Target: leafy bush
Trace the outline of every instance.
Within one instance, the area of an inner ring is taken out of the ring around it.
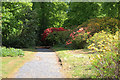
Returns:
[[[66,40],[66,45],[72,44],[70,46],[73,48],[85,48],[86,44],[86,40],[91,36],[90,33],[92,32],[87,32],[82,28],[78,29],[80,30],[74,31],[70,34],[70,38],[71,37],[67,42]],[[82,44],[82,45],[81,46],[81,44]]]
[[[102,18],[98,18],[90,19],[82,24],[78,26],[77,30],[78,28],[79,30],[82,26],[85,30],[86,31],[93,33],[93,34],[102,30],[106,31],[107,32],[114,33],[119,30],[118,26],[120,26],[119,22],[120,22],[118,19],[108,17],[104,17]]]
[[[86,46],[82,45],[84,46],[80,45],[82,46],[79,45],[82,44],[82,43],[86,45],[85,42],[86,44],[85,40],[82,40],[81,37],[83,37],[84,33],[91,33],[87,36],[90,36],[88,38],[92,36],[96,33],[101,31],[104,30],[107,32],[112,33],[111,35],[116,33],[115,32],[119,30],[118,26],[120,26],[119,23],[118,25],[119,20],[114,18],[105,17],[103,18],[97,18],[91,19],[78,26],[74,31],[74,32],[70,34],[70,36],[72,39],[73,40],[68,40],[66,43],[66,45],[73,44],[71,45],[75,48],[82,48]],[[76,36],[80,33],[82,33],[82,35],[78,37],[74,37]],[[97,37],[96,35],[96,39],[99,39]],[[91,44],[94,45],[94,44],[95,43]],[[76,38],[78,39],[75,39]]]
[[[48,28],[44,30],[44,33],[40,35],[42,35],[42,41],[43,41],[44,45],[54,45],[54,44],[58,44],[63,42],[63,39],[62,37],[64,34],[63,34],[64,32],[62,34],[62,31],[69,31],[63,28],[63,27],[60,27],[60,28],[54,28],[54,27]],[[59,32],[61,32],[59,33]],[[59,36],[59,37],[58,36]],[[60,36],[61,36],[61,37]],[[59,38],[60,37],[60,38]],[[61,42],[62,41],[62,42]]]
[[[108,33],[104,32],[106,31],[102,31],[98,33],[93,34],[95,35],[89,39],[88,40],[87,42],[91,45],[88,46],[89,49],[94,50],[92,51],[100,54],[95,54],[95,56],[92,56],[91,60],[93,67],[97,69],[98,75],[97,73],[97,77],[108,78],[118,78],[118,76],[119,72],[118,74],[119,69],[118,71],[119,59],[120,61],[118,54],[118,48],[119,50],[118,43],[118,32],[119,34],[118,30],[115,34],[115,35]]]
[[[0,56],[6,57],[9,56],[13,57],[20,56],[24,56],[24,54],[22,50],[20,49],[10,48],[2,47],[1,49],[2,51]]]
[[[76,38],[72,40],[72,45],[71,43],[72,48],[76,48],[81,49],[85,48],[86,44],[86,40],[87,40],[89,36],[88,37],[88,33],[83,33],[85,34],[80,33],[75,37]]]
[[[51,33],[47,36],[46,40],[49,45],[62,44],[64,44],[69,38],[70,40],[69,34],[70,36],[71,31],[58,31],[60,32],[55,32]]]
[[[58,28],[50,27],[52,28],[49,28],[45,29],[43,35],[42,33],[42,38],[43,42],[48,35],[49,34],[53,32],[64,31],[66,30],[62,27]]]
[[[118,66],[119,63],[118,62],[119,60],[118,53],[110,52],[111,51],[103,53],[102,53],[98,55],[97,53],[93,58],[93,55],[91,59],[92,65],[95,69],[96,68],[97,73],[97,77],[108,78],[118,78],[118,70],[119,64]]]
[[[118,44],[118,32],[117,30],[116,35],[115,35],[108,33],[104,32],[106,31],[102,31],[98,33],[93,34],[95,35],[86,41],[90,44],[88,47],[88,48],[94,50],[92,51],[100,52],[111,51],[115,51],[116,50],[116,46],[114,46]]]

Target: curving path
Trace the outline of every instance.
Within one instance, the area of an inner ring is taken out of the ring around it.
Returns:
[[[60,72],[60,70],[61,66],[59,64],[58,66],[57,56],[56,58],[56,53],[51,50],[47,49],[37,49],[38,51],[35,55],[34,59],[31,61],[26,63],[21,67],[17,73],[16,72],[15,78],[64,78],[63,73]]]

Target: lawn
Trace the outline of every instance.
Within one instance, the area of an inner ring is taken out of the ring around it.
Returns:
[[[86,49],[80,49],[74,50],[66,48],[59,47],[57,46],[56,48],[56,46],[52,48],[55,52],[56,50],[56,52],[62,63],[63,71],[65,71],[67,79],[68,78],[89,78],[93,76],[96,76],[96,72],[94,71],[97,71],[93,68],[92,68],[90,60],[90,58],[91,54],[93,56],[95,55],[90,51]]]
[[[18,71],[19,68],[23,65],[24,65],[25,62],[29,61],[33,58],[35,53],[36,53],[35,49],[22,49],[24,52],[25,56],[21,57],[2,57],[2,78],[10,78],[14,77],[15,72]]]

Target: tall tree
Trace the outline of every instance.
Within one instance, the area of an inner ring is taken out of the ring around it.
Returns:
[[[108,17],[118,17],[118,3],[116,2],[106,2],[102,3],[102,8],[101,13]]]
[[[51,27],[59,27],[63,25],[65,20],[67,19],[67,11],[68,7],[67,3],[63,2],[34,2],[33,5],[33,9],[37,12],[39,21],[39,25],[38,23],[39,28],[37,32],[38,34],[38,38],[39,36],[38,41],[41,39],[41,36],[40,36],[46,28]]]
[[[30,44],[34,44],[35,35],[34,31],[35,33],[36,26],[34,25],[36,22],[34,18],[35,18],[35,13],[32,12],[32,3],[28,3],[16,2],[3,2],[2,7],[2,33],[3,45],[6,46],[21,47],[19,46],[24,47],[29,47],[30,45],[33,46]],[[33,41],[33,43],[31,42],[29,41]]]
[[[70,2],[69,4],[68,17],[68,21],[67,19],[65,25],[70,26],[75,25],[79,25],[89,19],[92,18],[96,17],[98,12],[97,12],[99,8],[99,5],[97,3],[93,2]]]

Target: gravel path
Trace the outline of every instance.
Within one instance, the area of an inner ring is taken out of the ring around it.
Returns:
[[[35,58],[31,61],[26,63],[21,67],[17,73],[16,72],[15,78],[64,78],[63,74],[60,72],[60,68],[61,68],[59,64],[58,66],[57,58],[55,52],[51,51],[53,50],[45,49],[38,49],[38,51],[35,55]]]

